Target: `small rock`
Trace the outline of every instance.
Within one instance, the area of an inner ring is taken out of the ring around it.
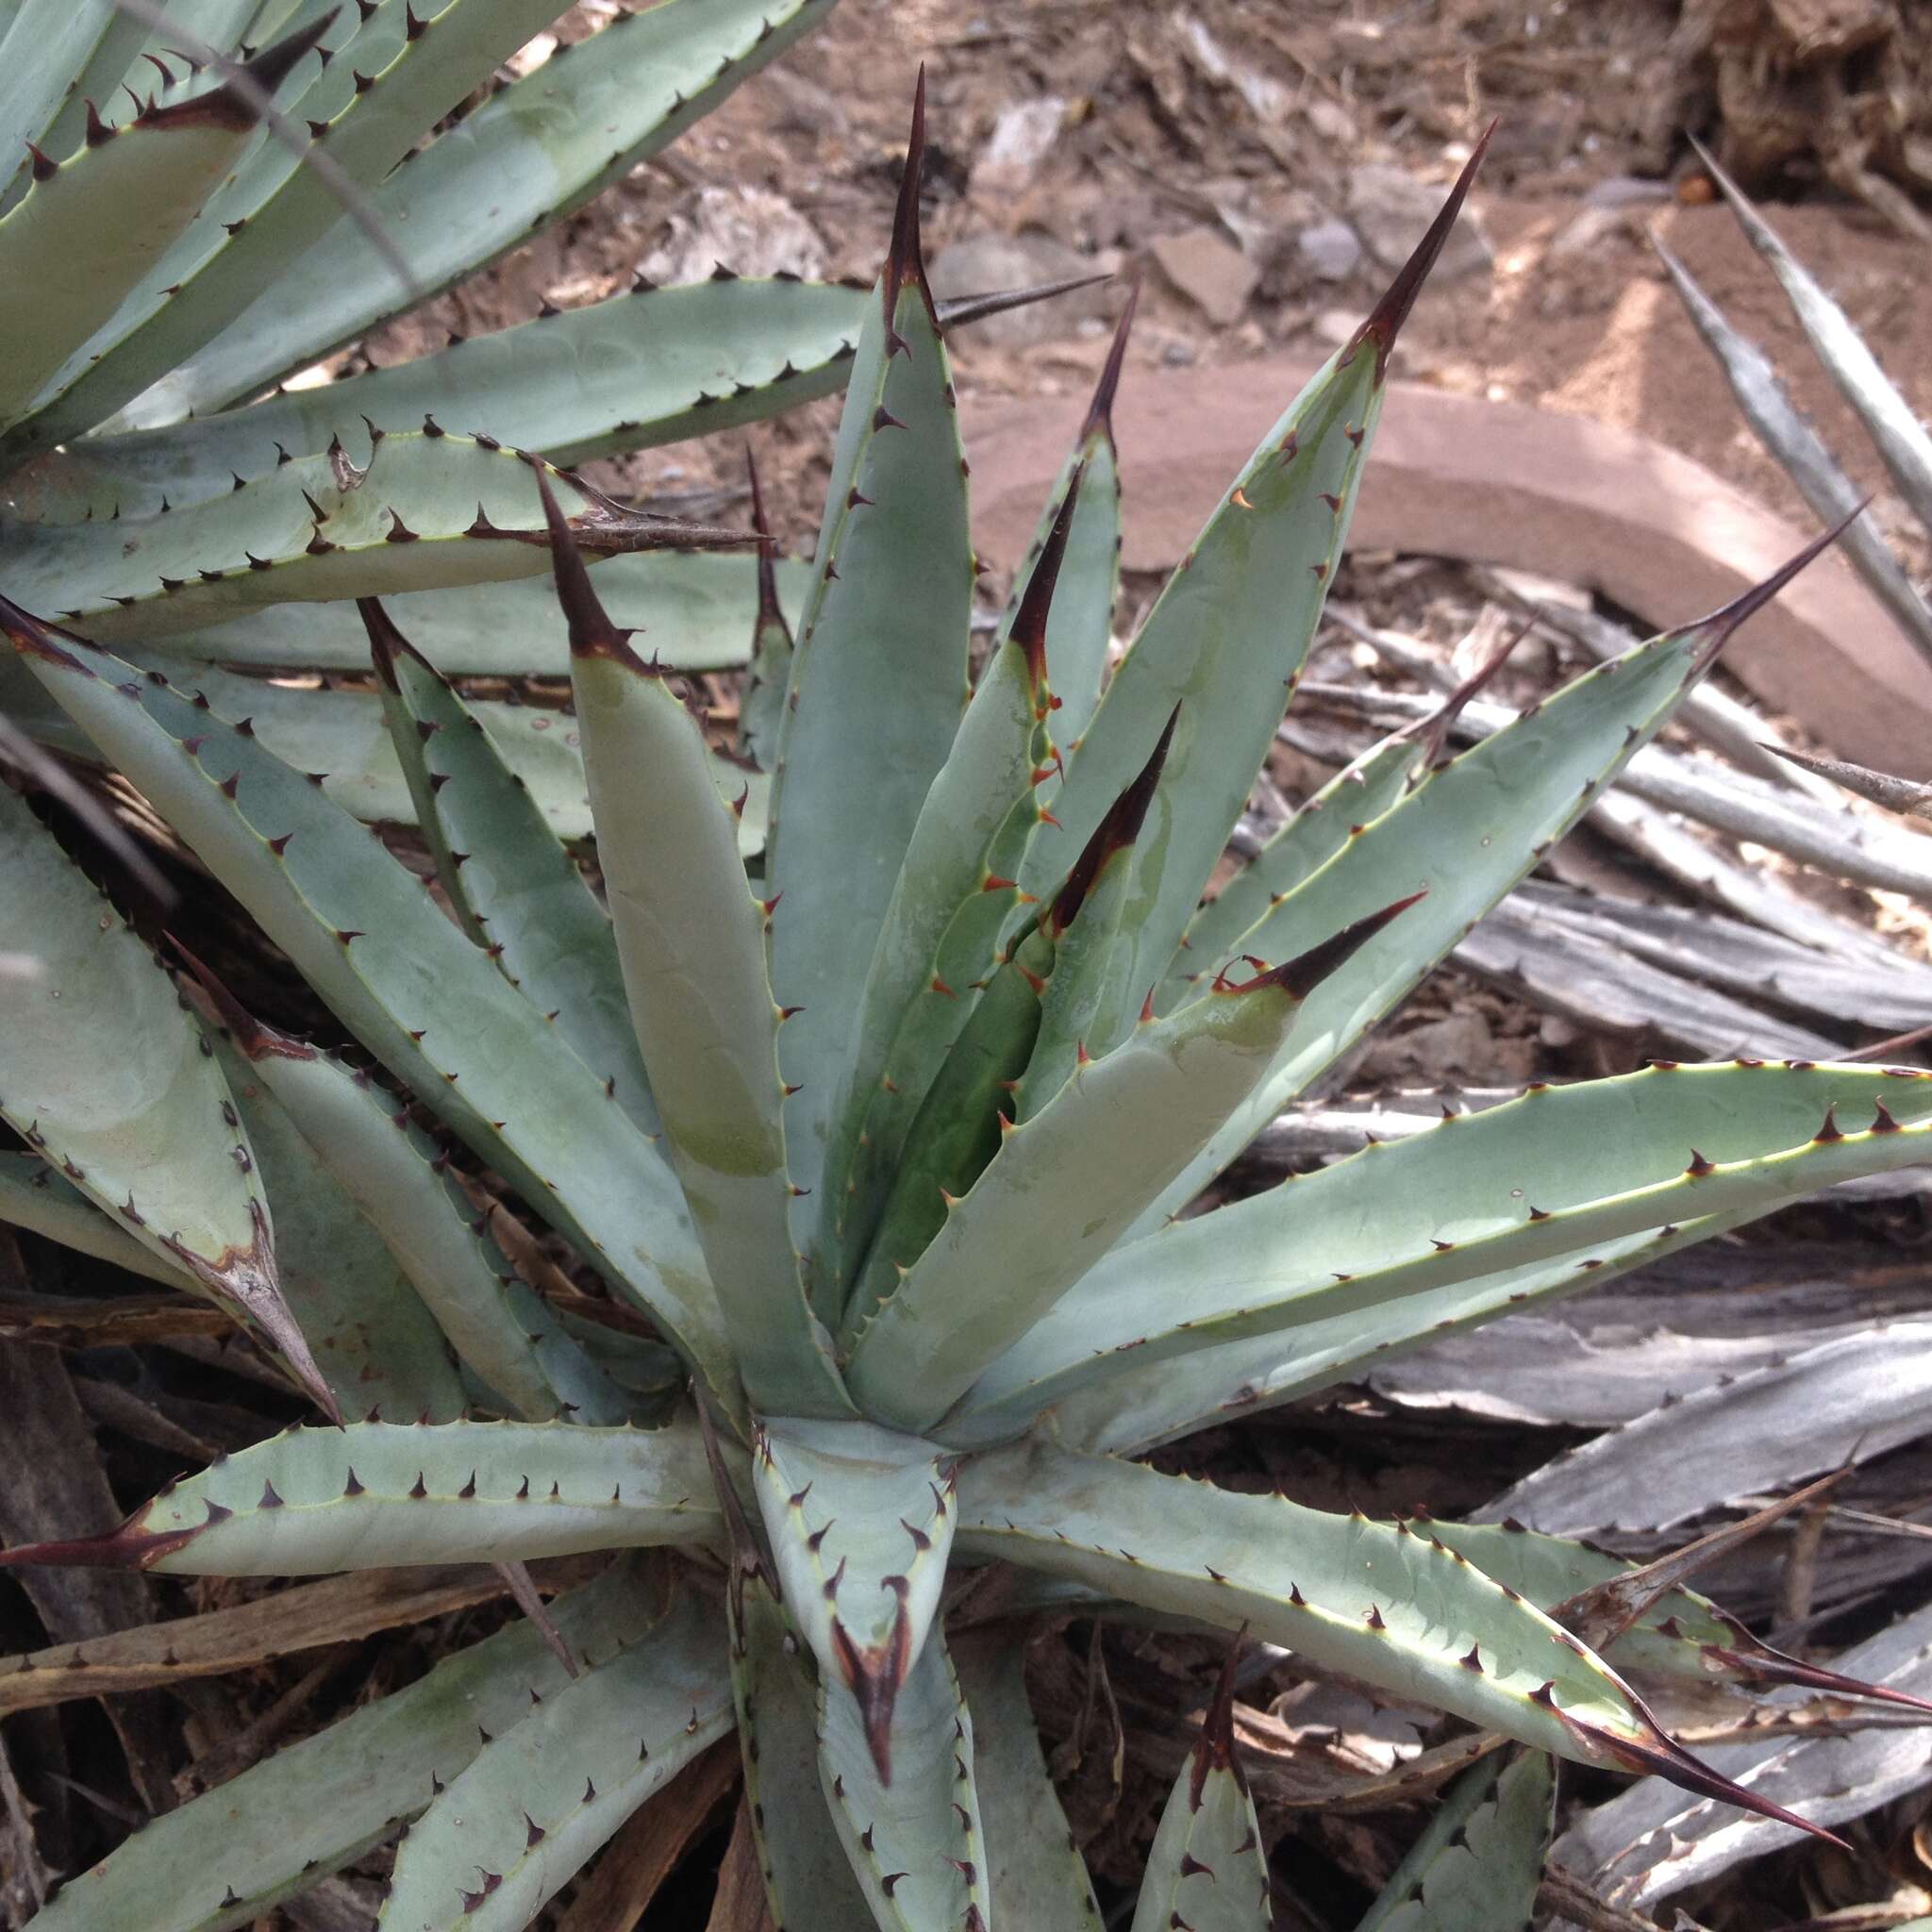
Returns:
[[[936,298],[944,299],[1025,287],[1097,272],[1096,262],[1043,234],[1030,231],[1013,237],[989,233],[964,237],[948,244],[928,265],[928,278]],[[1010,347],[1023,347],[1071,334],[1086,318],[1106,313],[1119,299],[1102,283],[1092,287],[974,323],[974,339]]]
[[[829,91],[789,68],[784,62],[778,62],[765,69],[760,76],[761,84],[774,92],[782,103],[773,124],[780,131],[794,131],[818,136],[846,137],[849,133],[849,119],[842,104]]]
[[[1317,339],[1339,348],[1354,338],[1363,319],[1355,311],[1338,308],[1320,310],[1312,319],[1308,326]]]
[[[766,277],[782,273],[811,279],[824,275],[828,259],[824,242],[809,222],[784,197],[758,187],[703,187],[667,221],[667,236],[639,267],[654,284],[690,283],[708,278],[719,265],[746,277]]]
[[[1195,304],[1217,325],[1228,325],[1239,320],[1258,279],[1258,272],[1241,252],[1204,225],[1176,234],[1157,237],[1149,246],[1153,258],[1176,290]]]
[[[1349,215],[1369,251],[1385,269],[1395,270],[1404,263],[1443,204],[1444,190],[1415,179],[1399,167],[1366,162],[1351,171],[1347,199]],[[1433,272],[1435,280],[1451,280],[1491,268],[1493,253],[1474,213],[1466,206]]]
[[[1584,205],[1591,207],[1617,207],[1639,203],[1661,203],[1670,200],[1670,188],[1666,182],[1629,175],[1610,175],[1593,185],[1584,196]]]
[[[1288,90],[1278,82],[1234,59],[1199,19],[1181,9],[1173,16],[1173,25],[1180,30],[1185,50],[1195,66],[1209,79],[1237,89],[1250,111],[1263,123],[1278,122],[1287,116],[1291,99]]]
[[[1612,236],[1628,231],[1630,219],[1629,205],[1586,205],[1577,211],[1549,242],[1547,253],[1553,258],[1561,258],[1592,253]]]
[[[1307,103],[1302,111],[1310,127],[1318,136],[1339,146],[1351,146],[1357,139],[1357,129],[1354,118],[1341,105],[1324,99],[1318,98]]]
[[[969,182],[969,192],[977,198],[995,199],[1017,192],[1029,184],[1037,169],[1052,148],[1063,122],[1067,102],[1057,94],[1010,104],[1000,110],[987,145],[974,164]]]
[[[1303,228],[1297,237],[1297,251],[1304,267],[1319,280],[1336,282],[1345,281],[1355,272],[1362,258],[1362,245],[1352,225],[1338,217],[1331,217]]]

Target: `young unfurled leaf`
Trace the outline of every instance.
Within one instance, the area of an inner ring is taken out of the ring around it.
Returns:
[[[1131,1932],[1168,1932],[1178,1924],[1196,1932],[1266,1932],[1273,1921],[1268,1862],[1234,1733],[1233,1679],[1240,1644],[1231,1652],[1205,1719],[1200,1739],[1172,1790],[1151,1847]]]

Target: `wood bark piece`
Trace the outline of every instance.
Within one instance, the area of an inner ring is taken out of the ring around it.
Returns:
[[[1710,470],[1644,436],[1576,416],[1450,394],[1416,383],[1393,382],[1350,537],[1355,550],[1388,548],[1539,572],[1596,591],[1660,629],[1702,615],[1769,574],[1810,536],[1763,508]],[[1903,775],[1932,779],[1932,678],[1891,619],[1840,558],[1824,557],[1741,631],[1724,660],[1764,702],[1793,716],[1842,756]],[[1168,569],[1180,560],[1234,474],[1316,365],[1296,358],[1204,368],[1131,372],[1114,408],[1124,506],[1123,563],[1129,569]],[[1009,571],[1022,560],[1060,460],[1077,438],[1087,403],[1074,399],[966,408],[976,539],[985,559]]]
[[[735,1736],[720,1740],[637,1812],[604,1851],[559,1924],[558,1932],[631,1932],[662,1885],[671,1875],[741,1778],[740,1746]],[[763,1892],[754,1854],[751,1876]]]
[[[0,1539],[10,1546],[56,1536],[77,1536],[112,1530],[123,1515],[101,1469],[93,1436],[58,1354],[47,1349],[0,1341],[0,1414],[7,1418],[8,1450],[14,1469],[32,1473],[32,1480],[0,1485]],[[35,1567],[17,1574],[49,1636],[69,1645],[143,1622],[153,1612],[153,1588],[146,1577],[127,1571]],[[103,1706],[122,1743],[136,1790],[151,1813],[172,1808],[166,1729],[160,1705],[149,1695],[107,1697]]]
[[[480,1564],[355,1573],[291,1589],[233,1607],[72,1641],[24,1656],[0,1657],[0,1715],[71,1699],[137,1690],[249,1667],[281,1656],[359,1638],[380,1630],[440,1616],[506,1593],[504,1581],[490,1568]],[[125,1574],[113,1572],[70,1572],[67,1575]]]
[[[731,1838],[720,1871],[718,1887],[706,1932],[778,1932],[770,1916],[748,1806],[741,1797]]]

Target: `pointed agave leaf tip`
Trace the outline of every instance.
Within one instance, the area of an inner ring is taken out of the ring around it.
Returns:
[[[860,1647],[841,1622],[834,1620],[830,1634],[841,1674],[857,1703],[869,1751],[883,1785],[889,1788],[892,1780],[891,1734],[897,1695],[911,1667],[911,1624],[902,1596],[890,1635],[881,1643]]]
[[[279,1351],[295,1379],[339,1428],[344,1424],[338,1400],[319,1369],[297,1320],[282,1297],[267,1218],[258,1201],[251,1204],[254,1236],[246,1250],[231,1246],[211,1261],[168,1239],[162,1242],[176,1261],[202,1281],[211,1299],[240,1309]]]
[[[1208,1776],[1214,1771],[1230,1772],[1241,1791],[1247,1791],[1247,1779],[1238,1753],[1234,1726],[1234,1696],[1236,1674],[1244,1648],[1248,1625],[1244,1623],[1232,1641],[1207,1712],[1191,1761],[1190,1801],[1191,1809],[1200,1809]]]
[[[1440,211],[1340,358],[1344,367],[1366,341],[1375,343],[1377,381],[1384,379],[1395,341],[1451,233],[1498,125],[1493,121],[1479,139]]]
[[[1141,293],[1141,282],[1138,276],[1129,284],[1126,301],[1118,321],[1109,351],[1092,398],[1081,435],[1082,443],[1097,432],[1105,434],[1109,444],[1113,443],[1112,412],[1124,365],[1124,357]]]
[[[1707,671],[1737,630],[1782,591],[1828,547],[1837,542],[1853,522],[1865,512],[1872,499],[1868,496],[1767,577],[1687,629],[1707,633],[1693,662],[1692,676],[1700,676]]]
[[[1695,135],[1686,135],[1700,162],[1727,203],[1746,237],[1760,254],[1774,264],[1780,259],[1790,260],[1790,251],[1749,196],[1725,171],[1708,148]]]
[[[209,92],[164,108],[146,110],[134,125],[148,130],[196,125],[225,128],[239,132],[254,127],[261,118],[259,103],[264,95],[272,95],[304,56],[315,48],[339,16],[338,7],[243,62],[239,71],[253,85],[242,86],[232,79]]]
[[[168,945],[195,979],[218,1024],[231,1036],[237,1048],[253,1063],[270,1056],[311,1061],[317,1058],[316,1050],[268,1025],[250,1013],[213,971],[172,933],[164,935]]]
[[[378,599],[374,597],[358,597],[356,606],[370,642],[375,669],[384,685],[393,693],[400,690],[395,668],[397,658],[406,656],[416,660],[419,665],[433,672],[434,667],[401,633]]]
[[[1522,640],[1534,628],[1534,619],[1524,619],[1476,671],[1450,692],[1438,711],[1412,727],[1423,739],[1426,749],[1426,763],[1432,767],[1440,758],[1456,721],[1469,703],[1494,678]]]
[[[112,1531],[82,1539],[42,1541],[0,1549],[0,1569],[37,1565],[65,1567],[142,1569],[192,1541],[208,1525],[229,1513],[211,1505],[208,1523],[165,1532],[146,1532],[136,1527],[146,1508],[138,1509]]]
[[[936,299],[936,309],[941,332],[949,334],[953,328],[1012,310],[1042,303],[1112,279],[1108,272],[1098,271],[1020,287]]]
[[[892,333],[892,322],[900,291],[907,286],[918,287],[935,328],[939,327],[937,310],[926,281],[922,250],[920,198],[924,151],[925,82],[923,62],[916,82],[912,116],[883,283],[889,345],[897,341]]]
[[[649,670],[627,645],[625,634],[612,624],[592,589],[576,541],[541,468],[534,470],[549,532],[558,600],[567,619],[571,653],[575,656],[610,658],[641,671]]]
[[[1073,471],[1066,494],[1028,581],[1013,623],[1010,638],[1025,654],[1031,682],[1036,697],[1047,684],[1048,668],[1045,654],[1046,633],[1052,602],[1084,475],[1084,462]]]
[[[1791,1826],[1842,1850],[1850,1849],[1836,1834],[1710,1768],[1665,1734],[1640,1702],[1637,1708],[1654,1729],[1656,1743],[1618,1736],[1557,1712],[1565,1726],[1581,1734],[1625,1768],[1641,1774],[1656,1774],[1686,1790],[1733,1806],[1741,1810]]]
[[[1849,1676],[1792,1657],[1742,1633],[1740,1649],[1713,1644],[1702,1646],[1706,1655],[1720,1664],[1764,1680],[1795,1685],[1831,1694],[1878,1700],[1924,1711],[1932,1711],[1932,1702],[1889,1686]]]
[[[0,594],[0,629],[18,651],[34,655],[69,670],[86,672],[87,667],[57,641],[57,631]]]
[[[1346,926],[1324,941],[1301,955],[1231,990],[1241,995],[1273,986],[1285,991],[1295,1000],[1306,999],[1315,987],[1344,964],[1371,938],[1427,894],[1425,888]]]
[[[755,456],[747,443],[745,458],[752,509],[753,526],[759,540],[758,554],[758,605],[757,624],[758,629],[774,625],[791,635],[776,592],[774,548],[763,503]]]
[[[1158,785],[1182,707],[1177,701],[1142,771],[1131,781],[1099,823],[1042,922],[1056,941],[1071,926],[1110,856],[1135,844]]]

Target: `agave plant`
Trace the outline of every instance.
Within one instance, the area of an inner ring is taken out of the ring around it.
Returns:
[[[616,18],[492,92],[498,66],[563,10],[560,0],[214,0],[162,8],[140,0],[28,0],[0,20],[0,569],[20,601],[151,666],[238,697],[225,665],[258,672],[367,670],[366,646],[347,598],[393,593],[419,646],[451,674],[562,674],[566,649],[519,447],[568,465],[742,424],[839,389],[868,298],[862,287],[718,274],[694,286],[628,291],[320,387],[282,384],[408,307],[521,245],[664,147],[825,16],[833,0],[669,0]],[[691,670],[742,661],[751,635],[751,574],[698,546],[736,535],[636,510],[579,481],[556,489],[614,611],[651,609],[658,650]],[[246,696],[265,742],[294,762],[327,771],[330,793],[370,819],[413,816],[371,694],[288,689],[257,681]],[[485,713],[554,825],[575,839],[588,832],[580,766],[558,734],[497,708]],[[10,663],[0,679],[0,710],[66,754],[92,756],[91,744]],[[805,573],[786,564],[778,587],[794,610]]]
[[[1381,302],[1266,434],[1108,679],[1119,502],[1109,413],[1124,331],[982,671],[968,683],[974,557],[947,349],[920,260],[920,108],[887,261],[859,329],[821,536],[794,640],[764,571],[749,741],[770,764],[760,871],[745,868],[758,775],[718,749],[643,636],[618,624],[583,561],[584,520],[542,460],[505,454],[491,524],[546,519],[606,896],[594,899],[495,738],[385,607],[361,605],[389,722],[453,916],[311,776],[274,754],[229,686],[140,662],[9,601],[0,613],[21,666],[243,905],[376,1065],[357,1065],[264,1024],[204,975],[200,1016],[25,806],[1,792],[0,893],[40,970],[0,984],[0,1112],[28,1145],[0,1167],[0,1210],[27,1226],[219,1299],[267,1337],[340,1426],[294,1428],[175,1484],[106,1536],[7,1551],[6,1563],[133,1564],[158,1574],[292,1575],[408,1562],[625,1553],[596,1580],[164,1819],[70,1882],[39,1924],[160,1931],[238,1925],[407,1824],[379,1924],[402,1931],[522,1927],[645,1798],[735,1725],[773,1921],[795,1928],[1093,1927],[1099,1911],[1032,1736],[1016,1651],[967,1627],[988,1600],[1240,1631],[1528,1749],[1472,1771],[1369,1923],[1448,1927],[1532,1894],[1555,1758],[1666,1776],[1761,1808],[1662,1733],[1628,1675],[1852,1685],[1771,1650],[1702,1598],[1585,1546],[1514,1527],[1347,1517],[1163,1474],[1145,1455],[1195,1430],[1336,1382],[1384,1352],[1605,1279],[1839,1179],[1920,1160],[1932,1119],[1927,1075],[1857,1065],[1672,1065],[1523,1098],[1188,1219],[1182,1212],[1283,1103],[1331,1067],[1574,822],[1782,580],[1591,671],[1457,758],[1443,720],[1388,739],[1336,779],[1211,900],[1202,897],[1301,673],[1374,433],[1390,355],[1477,163]],[[1137,1927],[1265,1927],[1269,1876],[1223,1690],[1156,1839]],[[536,1293],[509,1262],[517,1224],[477,1202],[478,1164],[574,1248],[662,1340],[620,1336]],[[480,654],[515,617],[477,604]]]

